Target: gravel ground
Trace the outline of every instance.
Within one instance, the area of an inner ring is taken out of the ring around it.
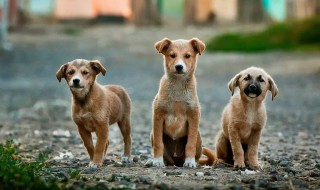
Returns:
[[[75,188],[89,186],[106,188],[153,189],[320,189],[320,134],[319,130],[320,120],[320,57],[319,53],[275,52],[252,54],[224,53],[206,53],[199,57],[197,74],[199,99],[202,105],[202,116],[200,129],[203,137],[203,146],[214,149],[214,138],[220,127],[220,115],[230,96],[227,86],[228,81],[239,71],[251,65],[262,67],[272,75],[279,88],[280,92],[273,103],[269,94],[267,101],[268,121],[262,135],[259,157],[262,170],[258,172],[236,170],[231,167],[221,165],[213,167],[200,167],[196,169],[174,168],[145,168],[144,163],[151,155],[149,136],[151,128],[151,105],[158,88],[159,81],[163,73],[162,58],[153,48],[153,44],[164,37],[189,39],[196,36],[205,41],[221,31],[239,30],[237,27],[221,28],[155,28],[157,27],[137,28],[131,26],[109,25],[86,25],[81,27],[70,25],[57,25],[49,26],[33,25],[12,33],[9,37],[14,46],[13,51],[0,54],[0,142],[13,138],[23,155],[32,157],[43,151],[49,152],[49,161],[53,175],[63,182],[71,168],[81,170],[80,178],[66,182]],[[121,84],[127,89],[132,99],[133,105],[132,121],[133,151],[134,162],[130,164],[120,164],[120,158],[123,150],[122,139],[117,126],[110,128],[110,143],[104,166],[100,170],[93,171],[86,169],[88,157],[75,126],[70,117],[70,94],[65,82],[59,83],[54,76],[60,65],[75,58],[98,59],[107,67],[106,77],[99,76],[98,81],[104,84]],[[241,30],[253,29],[251,27],[245,27]]]

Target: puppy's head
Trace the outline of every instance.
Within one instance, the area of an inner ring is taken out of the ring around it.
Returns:
[[[165,72],[170,75],[181,76],[187,75],[191,73],[193,74],[195,70],[197,62],[197,54],[201,55],[205,49],[205,44],[197,38],[193,38],[189,40],[185,40],[181,39],[177,40],[171,40],[167,38],[162,39],[162,40],[155,43],[155,47],[158,52],[164,55],[164,62]]]
[[[249,100],[264,100],[268,90],[270,90],[272,94],[272,100],[274,100],[274,97],[278,94],[278,90],[277,86],[271,76],[264,71],[263,69],[254,67],[249,68],[242,71],[231,79],[228,85],[230,90],[233,96],[236,87],[239,87],[241,96],[244,97]]]
[[[58,71],[56,72],[56,76],[60,83],[62,78],[66,78],[65,79],[72,92],[77,94],[80,96],[85,95],[89,92],[91,85],[95,82],[96,78],[96,76],[101,72],[104,76],[106,72],[106,70],[98,60],[89,61],[87,60],[81,59],[77,59],[62,65]]]

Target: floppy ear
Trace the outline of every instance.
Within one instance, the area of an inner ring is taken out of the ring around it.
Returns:
[[[94,60],[90,61],[91,68],[92,67],[97,73],[98,74],[101,72],[103,76],[106,74],[106,70],[102,65],[99,60]]]
[[[204,43],[200,40],[197,38],[192,38],[190,41],[191,44],[195,52],[199,53],[199,55],[201,55],[203,51],[204,51],[206,47]]]
[[[236,75],[229,81],[228,85],[230,92],[231,90],[231,95],[233,96],[235,88],[238,86],[239,86],[239,80],[238,82],[239,78],[243,75],[240,73]]]
[[[277,86],[274,81],[271,77],[268,78],[269,86],[269,90],[271,91],[272,95],[272,102],[274,99],[276,95],[277,97],[278,91],[278,90]]]
[[[165,38],[160,41],[156,42],[154,46],[155,46],[155,47],[158,52],[159,53],[160,53],[164,54],[168,49],[171,43],[172,43],[170,39],[166,38]]]
[[[61,81],[62,80],[60,79],[65,78],[66,70],[68,67],[68,63],[64,64],[63,64],[56,73],[56,77],[59,81],[60,83]]]

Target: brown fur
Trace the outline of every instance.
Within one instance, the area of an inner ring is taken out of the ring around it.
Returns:
[[[158,93],[155,98],[153,104],[153,129],[150,137],[153,148],[154,158],[146,163],[155,166],[172,165],[190,167],[196,167],[196,163],[199,159],[201,155],[201,149],[202,143],[199,131],[200,113],[200,106],[197,94],[195,72],[197,64],[197,54],[201,54],[205,48],[205,44],[196,38],[189,40],[176,40],[172,41],[165,37],[164,39],[155,43],[155,47],[159,53],[163,54],[165,73],[160,82],[160,87]],[[176,67],[179,63],[183,65],[183,71],[179,73]]]
[[[217,136],[216,143],[216,154],[217,158],[216,163],[224,162],[235,165],[234,167],[244,168],[246,165],[253,169],[259,169],[258,156],[258,149],[262,130],[266,123],[267,118],[265,105],[264,102],[268,90],[270,90],[272,94],[272,101],[278,93],[278,89],[272,78],[262,69],[254,67],[251,67],[242,71],[233,78],[229,83],[229,88],[233,95],[236,87],[239,87],[239,91],[231,98],[229,103],[225,108],[222,114],[222,128]],[[245,89],[254,82],[261,88],[261,94],[257,97],[253,94],[246,95]]]
[[[75,123],[77,124],[79,133],[87,150],[90,157],[90,167],[96,167],[102,165],[108,146],[109,142],[108,140],[109,126],[115,123],[118,123],[120,129],[124,140],[124,159],[130,159],[131,153],[131,126],[130,122],[131,108],[131,101],[128,94],[123,87],[116,85],[110,85],[102,86],[96,82],[96,77],[100,72],[105,76],[106,70],[97,60],[91,61],[80,59],[78,59],[62,65],[55,75],[60,82],[63,77],[69,86],[72,94],[72,117]],[[96,132],[97,140],[95,147],[93,144],[91,133]],[[73,82],[76,78],[80,80],[80,84],[78,86]]]

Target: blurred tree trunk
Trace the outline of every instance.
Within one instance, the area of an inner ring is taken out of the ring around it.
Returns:
[[[257,23],[262,22],[265,20],[265,16],[261,0],[238,0],[238,6],[239,20],[240,22],[251,23]]]
[[[132,0],[132,7],[133,15],[132,22],[136,25],[157,25],[161,24],[161,20],[160,5],[159,0]]]

